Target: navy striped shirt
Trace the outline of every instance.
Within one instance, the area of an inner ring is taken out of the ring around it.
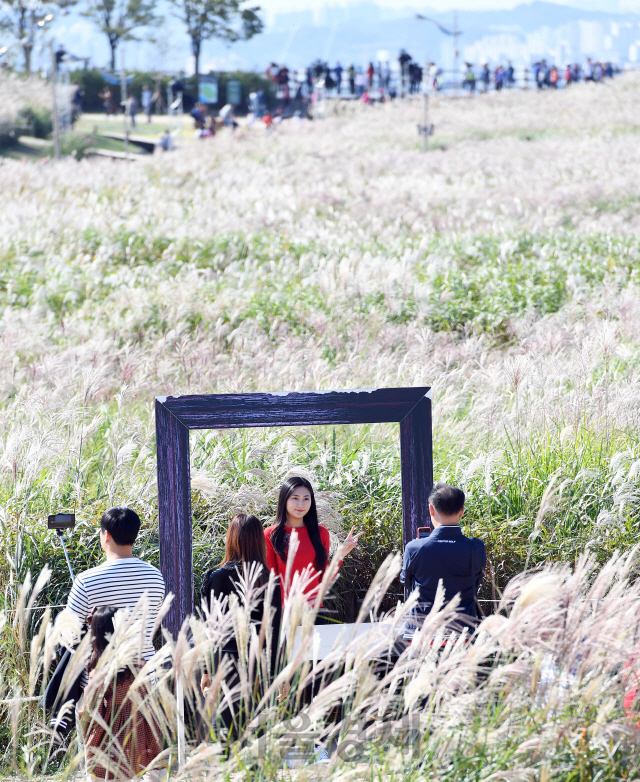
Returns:
[[[154,653],[152,634],[156,618],[165,596],[165,586],[163,577],[159,570],[151,565],[136,558],[132,557],[117,560],[107,561],[78,575],[75,580],[68,599],[67,607],[77,615],[82,623],[93,608],[108,606],[118,609],[133,609],[145,592],[149,603],[145,632],[144,658],[149,659]]]

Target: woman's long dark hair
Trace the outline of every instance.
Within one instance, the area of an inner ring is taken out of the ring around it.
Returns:
[[[229,524],[225,545],[225,555],[221,567],[231,562],[240,562],[250,564],[254,562],[260,564],[262,568],[256,580],[257,586],[262,586],[267,583],[269,571],[267,563],[267,553],[263,527],[257,516],[241,513],[236,515]]]
[[[303,520],[316,554],[314,564],[317,571],[322,572],[327,564],[327,554],[321,540],[314,492],[311,483],[306,479],[300,476],[291,476],[284,481],[280,490],[276,518],[276,526],[271,535],[271,541],[275,551],[282,561],[286,562],[288,553],[285,546],[285,527],[287,519],[287,512],[286,507],[288,499],[296,488],[302,486],[309,490],[311,498],[311,506]]]
[[[114,624],[113,620],[117,609],[110,606],[103,606],[95,609],[91,618],[90,627],[92,647],[92,653],[88,665],[89,672],[95,668],[99,659],[108,646],[110,640],[107,635],[113,636],[114,630]]]

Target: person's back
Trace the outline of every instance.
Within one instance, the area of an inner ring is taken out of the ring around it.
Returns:
[[[436,484],[429,498],[432,521],[435,528],[428,537],[410,541],[405,549],[403,570],[400,579],[409,590],[419,589],[420,614],[428,613],[434,603],[439,583],[443,583],[445,603],[449,602],[457,595],[461,596],[457,612],[476,618],[475,600],[486,564],[486,550],[482,540],[466,537],[458,524],[464,511],[464,493],[459,489],[443,484]]]
[[[116,609],[133,609],[144,595],[148,601],[148,609],[145,617],[143,653],[144,659],[150,659],[154,653],[152,634],[157,616],[165,596],[165,586],[162,574],[153,566],[133,556],[132,547],[140,529],[140,519],[134,511],[128,508],[112,508],[104,513],[101,519],[100,543],[106,554],[106,562],[77,575],[70,593],[67,606],[83,623],[92,610],[101,606],[109,605]]]
[[[268,591],[269,570],[267,560],[267,552],[263,527],[255,516],[248,514],[236,514],[229,525],[225,543],[225,556],[220,566],[205,573],[201,589],[202,606],[206,615],[212,599],[225,599],[235,595],[241,606],[247,605],[251,611],[251,620],[260,635],[264,611],[264,601]],[[271,627],[277,639],[279,632],[281,607],[282,603],[280,586],[277,582],[271,597],[271,607],[273,616]],[[238,650],[235,638],[230,638],[222,651],[237,654]]]
[[[209,605],[211,598],[221,599],[235,595],[238,599],[240,606],[244,604],[244,581],[248,580],[250,567],[243,567],[243,561],[229,561],[219,567],[206,572],[201,590],[202,605]],[[251,608],[251,622],[256,625],[256,630],[259,636],[264,612],[264,599],[267,591],[263,588]],[[280,586],[277,582],[271,598],[271,607],[275,613],[272,628],[277,637],[279,631],[281,607],[282,603]],[[234,653],[238,651],[235,636],[226,642],[223,652]]]
[[[275,674],[278,657],[282,598],[278,581],[269,583],[269,572],[264,531],[260,522],[255,516],[241,513],[233,518],[228,528],[225,544],[225,555],[220,567],[206,572],[201,589],[202,611],[206,622],[214,600],[224,601],[227,611],[232,610],[231,597],[236,596],[240,607],[250,610],[250,620],[256,631],[257,636],[263,640],[271,675]],[[225,657],[230,665],[225,678],[225,684],[231,690],[237,686],[242,678],[238,669],[241,659],[247,659],[247,648],[240,654],[237,635],[233,634],[224,640],[222,647],[216,651],[213,662],[216,669]],[[239,726],[239,708],[234,718],[233,709],[224,708],[215,715],[224,729],[234,735]],[[203,695],[211,683],[213,671],[205,669],[201,682]],[[256,694],[255,689],[244,707],[248,709]],[[271,588],[270,604],[266,613],[265,600]],[[268,627],[262,627],[265,612],[270,619]],[[251,634],[247,634],[246,643],[252,645]],[[262,687],[267,687],[269,682],[263,681]]]
[[[144,684],[135,685],[135,695],[131,698],[130,690],[140,669],[142,660],[125,660],[115,673],[111,665],[103,666],[98,673],[96,667],[101,656],[106,651],[115,632],[114,618],[117,612],[113,606],[101,606],[93,612],[90,619],[92,655],[89,664],[89,681],[79,713],[85,747],[85,765],[90,778],[115,779],[128,780],[146,771],[148,767],[162,751],[161,734],[160,728],[148,709],[140,708],[148,694]]]

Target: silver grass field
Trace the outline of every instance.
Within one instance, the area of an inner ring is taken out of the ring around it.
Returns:
[[[435,96],[430,105],[436,133],[426,156],[419,151],[420,102],[345,109],[315,123],[286,123],[271,135],[255,129],[204,141],[184,139],[179,150],[133,164],[96,160],[27,163],[0,158],[0,587],[0,767],[8,776],[78,778],[86,772],[75,740],[62,752],[53,744],[39,698],[54,667],[58,642],[79,632],[62,607],[71,584],[58,541],[45,527],[46,513],[76,509],[78,524],[67,540],[76,572],[99,563],[98,520],[107,506],[129,503],[145,520],[136,554],[158,564],[153,403],[154,395],[428,385],[433,387],[435,477],[460,484],[468,495],[464,529],[486,540],[490,561],[480,599],[487,615],[471,639],[446,636],[452,607],[438,607],[392,668],[384,664],[410,607],[397,580],[401,554],[399,453],[395,426],[205,432],[191,437],[196,582],[221,559],[226,525],[235,510],[253,511],[266,523],[273,519],[279,481],[292,468],[305,469],[318,488],[321,516],[332,535],[334,562],[352,524],[366,533],[325,597],[337,619],[377,623],[377,632],[348,639],[325,660],[314,659],[313,618],[297,586],[284,609],[288,631],[277,638],[257,637],[247,620],[258,592],[248,572],[244,600],[230,607],[215,603],[188,620],[177,640],[158,631],[155,658],[136,677],[137,707],[153,722],[163,745],[157,773],[174,779],[515,780],[626,780],[640,777],[638,545],[640,541],[640,152],[640,82],[631,73],[605,85],[585,84],[552,93],[517,92],[463,99]],[[141,606],[119,626],[93,685],[106,688],[119,667],[137,657]],[[232,634],[241,650],[239,685],[227,687],[223,669],[203,699],[198,676]],[[227,707],[236,714],[237,732],[226,740],[215,718]],[[276,679],[267,677],[267,652],[273,644],[280,650]],[[185,693],[185,757],[178,750],[181,692]],[[317,746],[328,749],[329,764],[311,763]],[[8,107],[20,96],[2,80]],[[304,691],[320,681],[319,693],[310,702]]]

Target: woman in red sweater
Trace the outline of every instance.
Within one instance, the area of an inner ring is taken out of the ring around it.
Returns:
[[[280,490],[275,524],[264,531],[267,549],[267,563],[270,569],[280,577],[282,597],[284,602],[286,587],[285,580],[290,537],[294,528],[298,534],[299,542],[291,570],[290,584],[293,580],[294,574],[309,568],[311,579],[305,591],[310,603],[314,601],[325,569],[329,561],[330,536],[328,530],[323,526],[319,525],[313,488],[308,480],[300,476],[291,476],[285,480]],[[360,533],[354,535],[352,527],[343,547],[346,556],[357,544]]]

